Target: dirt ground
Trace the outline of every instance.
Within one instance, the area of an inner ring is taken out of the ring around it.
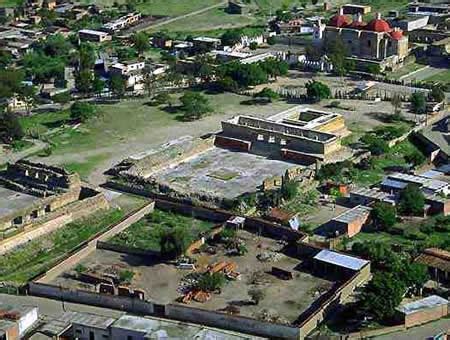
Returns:
[[[241,274],[239,279],[235,281],[227,281],[220,294],[213,294],[212,299],[205,303],[191,302],[190,306],[212,310],[220,310],[230,305],[234,305],[240,309],[240,315],[261,319],[263,312],[278,317],[281,322],[293,322],[310,304],[331,287],[333,282],[316,277],[300,269],[301,261],[279,253],[278,259],[272,262],[262,262],[257,258],[258,254],[279,250],[282,246],[275,240],[255,235],[246,231],[239,231],[239,237],[245,241],[248,252],[245,256],[227,256],[220,248],[214,256],[203,253],[195,255],[198,262],[199,271],[203,267],[218,261],[234,261],[237,265],[237,271]],[[98,270],[104,270],[113,266],[122,270],[132,270],[135,274],[131,287],[143,289],[146,293],[146,299],[161,303],[173,303],[181,295],[177,290],[180,280],[190,272],[181,270],[172,265],[161,263],[153,263],[148,259],[101,250],[97,250],[94,254],[80,263],[85,267]],[[70,277],[68,272],[51,283],[66,287],[93,290],[94,286],[82,283]],[[284,281],[274,276],[270,273],[273,265],[293,272],[295,279]],[[264,292],[264,298],[255,306],[247,292],[254,287]]]

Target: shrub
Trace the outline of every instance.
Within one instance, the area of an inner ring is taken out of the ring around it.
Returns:
[[[196,285],[198,289],[209,292],[213,292],[221,289],[225,283],[226,281],[224,274],[222,273],[217,272],[212,274],[208,273],[203,274],[199,280],[198,279],[197,285]]]
[[[80,120],[78,121],[84,122],[86,121],[95,115],[96,111],[96,110],[95,106],[89,103],[85,102],[74,102],[70,108],[70,117],[75,120]]]

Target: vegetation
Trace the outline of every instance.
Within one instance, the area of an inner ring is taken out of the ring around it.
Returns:
[[[208,292],[214,292],[219,290],[223,287],[226,282],[226,279],[224,274],[219,272],[215,273],[211,273],[213,274],[207,273],[203,274],[199,280],[198,281],[196,287],[200,290],[202,290]]]
[[[77,101],[77,102],[73,103],[70,108],[70,117],[74,120],[82,122],[85,122],[96,114],[96,110],[95,106],[89,103],[85,102],[81,102]]]
[[[74,248],[94,235],[107,229],[110,225],[119,221],[125,214],[119,210],[111,210],[103,213],[97,213],[85,219],[71,223],[49,234],[30,241],[24,245],[0,257],[0,280],[21,283],[25,283],[38,274],[49,269],[60,259],[68,254]]]
[[[254,94],[254,97],[257,98],[263,98],[269,102],[271,102],[274,100],[280,99],[279,98],[279,94],[272,90],[272,89],[265,87],[259,92]]]
[[[253,288],[248,291],[248,295],[250,296],[252,300],[255,305],[258,305],[260,301],[264,299],[265,295],[264,291],[260,289],[256,288]]]
[[[399,210],[402,214],[411,215],[423,215],[424,211],[425,199],[424,195],[421,189],[416,185],[412,184],[408,184],[405,189],[402,190],[400,194],[399,206]]]
[[[16,115],[11,112],[7,111],[0,114],[0,142],[10,144],[21,140],[25,136],[22,128]]]
[[[325,84],[321,82],[313,80],[308,82],[307,82],[305,86],[307,91],[307,97],[310,101],[314,102],[318,102],[324,99],[327,99],[331,97],[331,91],[329,87]]]
[[[384,230],[392,228],[396,223],[396,216],[397,214],[395,206],[382,202],[378,202],[373,206],[372,213],[372,217],[374,225],[377,227]]]
[[[411,107],[413,112],[419,114],[425,114],[426,112],[426,99],[425,95],[421,92],[414,92],[410,97]]]
[[[199,119],[203,117],[208,113],[212,112],[212,108],[209,103],[209,100],[205,96],[198,92],[188,91],[180,99],[182,104],[181,109],[184,113],[183,118],[188,121]]]
[[[186,249],[189,244],[198,239],[200,234],[204,233],[210,229],[213,225],[212,223],[192,218],[192,217],[159,210],[156,210],[152,213],[147,215],[139,221],[135,223],[121,233],[113,237],[110,242],[135,248],[146,250],[161,252],[170,257],[181,255]]]

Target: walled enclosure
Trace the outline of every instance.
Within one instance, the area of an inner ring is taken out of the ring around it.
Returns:
[[[28,229],[67,213],[72,213],[73,218],[83,217],[89,213],[99,209],[108,208],[108,203],[102,194],[88,187],[82,187],[78,174],[68,172],[61,168],[21,160],[14,164],[8,164],[7,169],[0,173],[0,239],[7,237],[12,233]]]
[[[353,272],[350,276],[338,282],[327,292],[314,301],[306,311],[302,313],[294,324],[288,325],[273,323],[240,316],[232,316],[228,314],[194,308],[175,304],[159,305],[152,302],[125,297],[113,296],[78,290],[73,290],[52,285],[30,282],[29,287],[29,294],[34,295],[94,305],[108,307],[135,313],[151,314],[177,320],[203,324],[213,327],[217,327],[271,338],[290,339],[303,339],[325,319],[329,313],[351,294],[357,287],[365,283],[370,277],[370,263],[358,271]],[[295,230],[258,218],[246,218],[245,229],[252,230],[264,235],[280,239],[288,240],[297,245],[296,257],[306,260],[318,253],[322,249],[306,244],[307,236]],[[224,210],[201,207],[159,199],[155,199],[156,208],[187,214],[198,218],[209,219],[215,222],[223,222],[233,216],[231,212]]]

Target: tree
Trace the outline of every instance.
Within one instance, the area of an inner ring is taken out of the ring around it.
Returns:
[[[89,70],[93,68],[95,64],[96,55],[95,54],[95,50],[92,44],[88,43],[81,43],[79,49],[79,61],[80,69],[83,70]]]
[[[281,193],[284,199],[290,200],[294,198],[297,195],[298,191],[298,183],[292,180],[286,179],[288,178],[283,178],[281,189]]]
[[[426,100],[425,95],[421,92],[414,92],[410,97],[411,107],[413,112],[417,114],[425,114],[426,112]]]
[[[283,61],[280,61],[274,58],[270,58],[258,64],[270,77],[271,77],[276,79],[278,76],[282,76],[287,74],[289,69],[289,67],[287,63]]]
[[[175,227],[170,229],[164,229],[160,238],[160,244],[161,254],[169,258],[175,258],[183,255],[190,243],[188,232],[184,227]]]
[[[279,99],[279,94],[272,90],[272,89],[265,87],[259,92],[254,94],[254,97],[259,98],[263,98],[267,100],[269,102],[273,102],[271,101]]]
[[[248,295],[250,296],[252,300],[255,305],[258,305],[260,301],[264,299],[265,295],[264,291],[260,289],[254,288],[253,288],[248,291]]]
[[[440,86],[433,86],[431,90],[430,95],[431,99],[437,102],[441,102],[445,100],[446,96],[444,91],[443,90]]]
[[[266,41],[267,41],[267,44],[272,45],[276,44],[276,40],[275,36],[269,36]]]
[[[275,11],[277,21],[281,21],[286,22],[290,21],[292,18],[292,14],[287,10],[283,8],[281,9],[279,9]]]
[[[414,166],[417,166],[422,164],[426,161],[426,157],[417,149],[412,152],[406,155],[405,154],[405,158],[406,162],[410,163]]]
[[[331,91],[329,87],[325,84],[318,81],[312,80],[313,81],[308,81],[305,86],[307,90],[307,95],[308,99],[314,102],[318,102],[323,99],[326,99],[331,97]]]
[[[95,77],[92,83],[92,89],[94,93],[98,96],[103,92],[105,85],[105,81],[104,81],[98,77]]]
[[[224,32],[221,37],[221,41],[222,45],[227,46],[233,46],[241,41],[241,32],[238,30],[228,30]]]
[[[124,95],[126,88],[126,84],[124,79],[119,75],[115,75],[112,75],[110,79],[110,89],[116,96],[121,97]]]
[[[70,108],[70,116],[73,120],[77,120],[83,122],[85,122],[96,114],[96,110],[95,106],[89,103],[85,102],[81,102],[77,101],[78,102],[73,103]]]
[[[395,309],[401,302],[406,288],[405,284],[391,273],[375,272],[372,280],[368,284],[361,295],[361,303],[366,312],[374,315],[379,320],[391,319],[395,314]]]
[[[223,273],[217,272],[215,273],[211,273],[213,274],[207,273],[203,274],[197,283],[197,288],[204,291],[209,292],[213,292],[221,289],[225,283],[226,279]]]
[[[399,272],[400,277],[405,284],[407,288],[411,289],[414,294],[419,293],[426,282],[428,281],[429,277],[427,267],[419,263],[413,262],[408,262],[404,264]]]
[[[425,200],[424,194],[418,186],[414,184],[408,184],[400,193],[399,205],[399,209],[401,213],[409,215],[422,215],[424,210]]]
[[[371,74],[377,75],[381,73],[380,65],[378,64],[371,64],[367,66],[367,72]]]
[[[85,69],[78,72],[78,73],[75,78],[75,80],[76,88],[82,93],[86,93],[84,94],[90,93],[93,82],[93,78],[92,71],[89,69]]]
[[[397,93],[394,93],[392,96],[391,100],[390,102],[394,109],[394,114],[398,114],[400,113],[400,109],[402,102],[401,96]]]
[[[188,91],[180,99],[182,104],[182,108],[181,108],[184,112],[184,118],[187,120],[193,120],[202,118],[206,114],[212,111],[212,109],[207,98],[201,94],[196,92]]]
[[[36,88],[32,86],[24,85],[19,88],[18,92],[18,96],[25,104],[27,113],[29,114],[35,102]]]
[[[388,229],[394,226],[396,222],[396,208],[393,206],[384,202],[378,202],[373,206],[372,213],[372,218],[374,223],[376,227],[383,229]]]
[[[4,143],[11,144],[9,143],[20,140],[25,136],[22,128],[16,115],[11,112],[7,111],[0,114],[0,140]]]
[[[133,41],[134,47],[138,52],[140,55],[150,47],[149,40],[149,38],[147,34],[143,32],[139,32],[134,34],[132,39]]]
[[[258,46],[257,42],[251,42],[249,46],[250,50],[255,50],[259,47]]]
[[[64,91],[66,92],[59,93],[53,96],[52,99],[54,102],[62,104],[66,104],[70,102],[71,98],[69,91]]]

